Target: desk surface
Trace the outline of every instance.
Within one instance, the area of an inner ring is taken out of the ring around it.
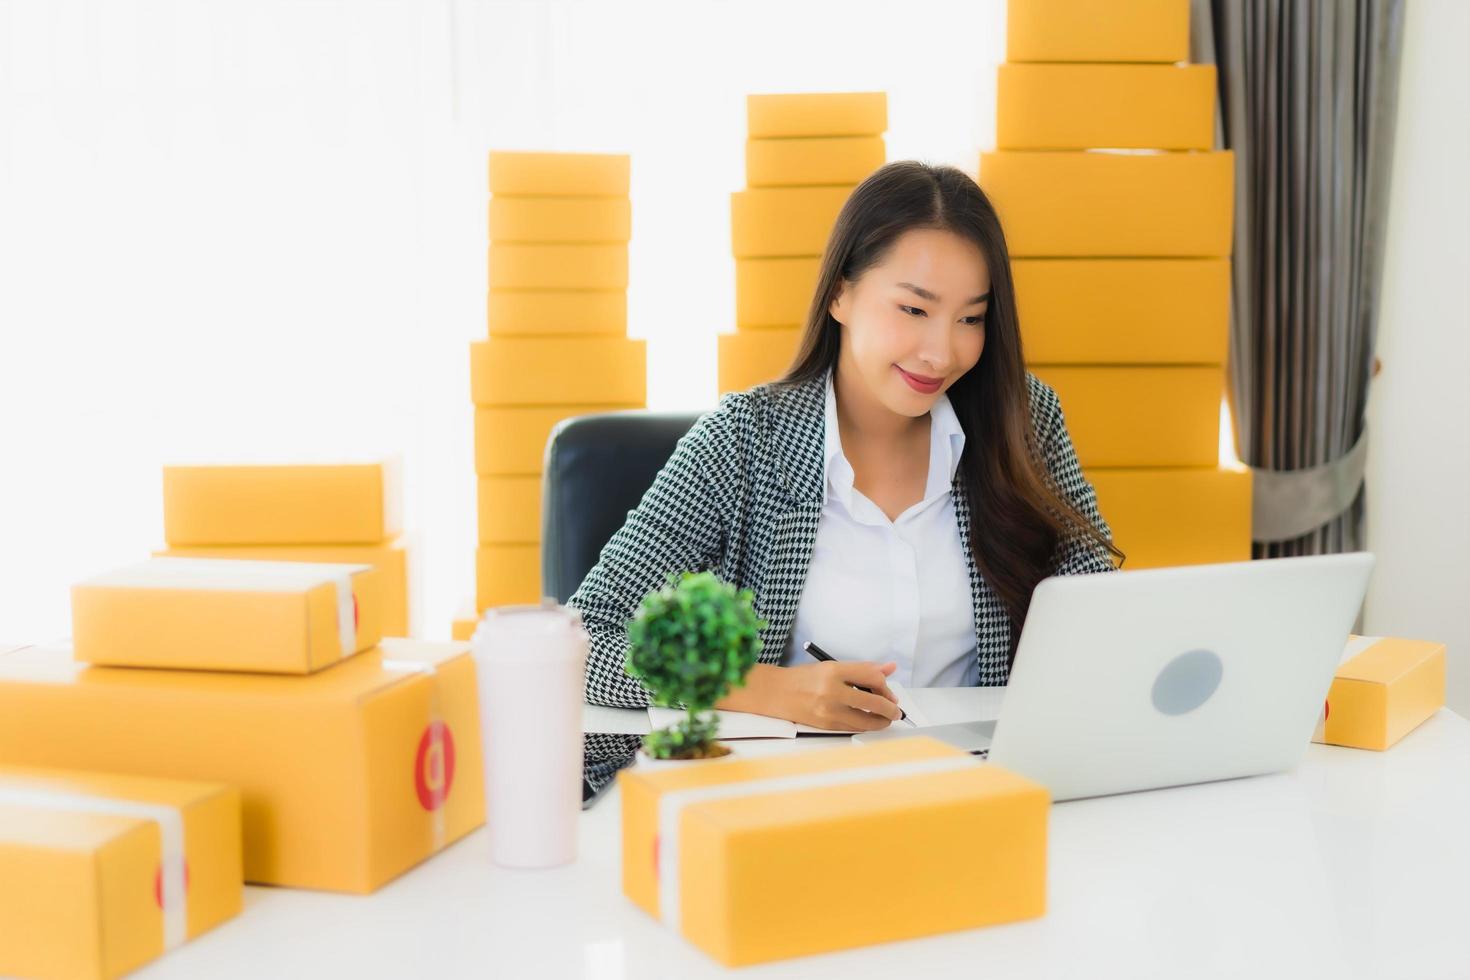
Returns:
[[[1470,965],[1470,721],[1443,710],[1386,754],[1315,745],[1292,773],[1060,804],[1051,809],[1048,913],[1039,920],[727,971],[624,900],[620,887],[619,801],[614,790],[581,818],[580,857],[573,865],[546,871],[512,871],[492,865],[483,828],[368,898],[250,886],[242,915],[137,973],[143,978],[383,976],[587,978],[591,980],[671,980],[737,973],[749,977],[1130,977],[1468,977]],[[781,752],[811,745],[806,739],[740,743],[743,752]],[[878,886],[874,901],[894,900]],[[785,914],[800,914],[794,896]]]

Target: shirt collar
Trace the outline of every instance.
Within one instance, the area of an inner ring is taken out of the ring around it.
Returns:
[[[931,409],[929,470],[924,495],[925,503],[951,489],[965,443],[965,433],[946,394],[941,394]],[[829,368],[825,376],[823,505],[833,493],[850,511],[855,475],[843,451],[841,444],[833,379],[834,369]]]

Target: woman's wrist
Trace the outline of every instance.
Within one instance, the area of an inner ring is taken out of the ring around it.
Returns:
[[[749,672],[744,685],[733,689],[722,699],[714,704],[716,709],[748,712],[776,716],[774,709],[776,682],[782,669],[779,665],[756,663]]]

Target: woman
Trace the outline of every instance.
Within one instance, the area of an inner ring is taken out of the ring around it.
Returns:
[[[1047,575],[1110,571],[1118,553],[1078,464],[1055,392],[1025,371],[1007,248],[995,212],[975,181],[955,168],[900,161],[881,168],[852,192],[831,233],[796,361],[783,379],[729,395],[696,422],[571,599],[592,638],[585,693],[591,704],[646,706],[649,692],[624,672],[628,622],[643,595],[663,584],[669,571],[709,569],[755,594],[757,612],[767,620],[759,664],[717,707],[767,714],[824,728],[869,730],[885,727],[899,714],[887,677],[915,686],[1005,684],[1033,589]],[[818,663],[802,647],[810,639],[837,659]]]

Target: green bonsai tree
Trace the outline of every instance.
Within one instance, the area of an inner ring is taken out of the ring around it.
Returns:
[[[642,742],[649,757],[660,759],[719,758],[730,751],[716,742],[718,720],[709,710],[734,687],[742,687],[763,646],[758,632],[768,624],[754,612],[752,590],[738,590],[709,571],[699,572],[670,573],[666,585],[646,595],[628,626],[629,644],[625,670],[651,690],[653,704],[664,707],[685,707],[688,715],[670,728],[654,730]]]

